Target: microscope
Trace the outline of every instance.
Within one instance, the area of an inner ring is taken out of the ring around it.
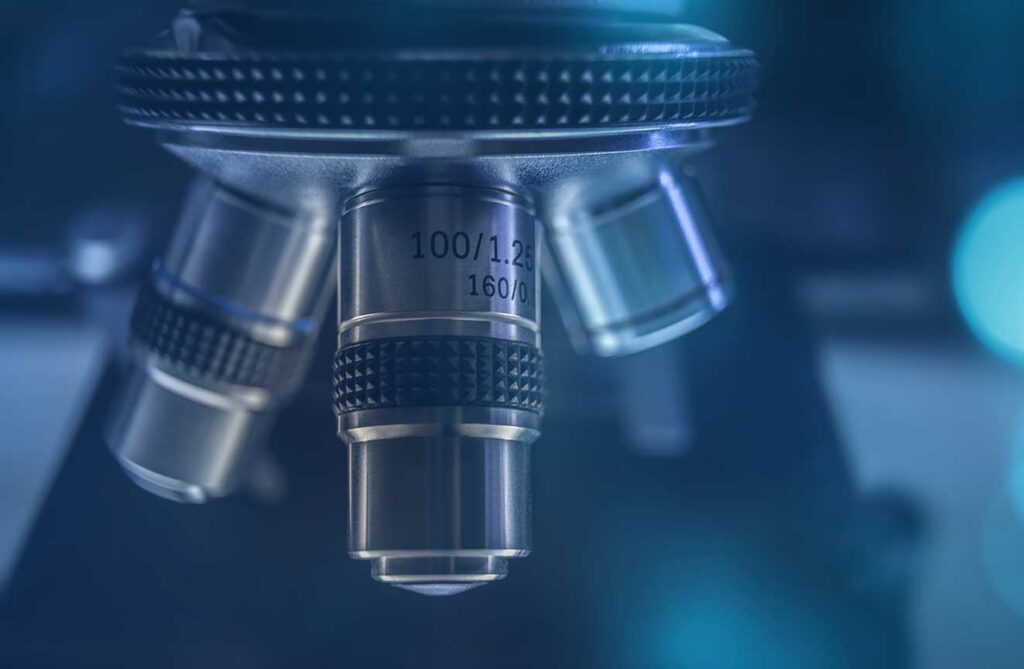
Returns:
[[[154,42],[125,51],[117,66],[119,109],[128,124],[153,131],[163,147],[198,171],[170,244],[140,291],[132,319],[132,363],[109,421],[108,442],[125,472],[143,488],[169,499],[197,504],[235,491],[282,408],[304,382],[317,336],[330,314],[337,339],[332,395],[337,434],[349,450],[349,549],[352,557],[370,561],[373,578],[426,595],[452,595],[505,577],[510,560],[530,553],[530,448],[541,434],[545,392],[540,310],[542,297],[554,298],[579,352],[608,357],[642,352],[690,332],[728,307],[733,286],[690,160],[712,146],[716,132],[751,118],[758,68],[754,54],[707,30],[674,22],[679,2],[661,0],[621,3],[608,0],[399,0],[378,3],[264,2],[193,2]]]

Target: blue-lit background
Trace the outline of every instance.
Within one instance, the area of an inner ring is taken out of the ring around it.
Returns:
[[[264,489],[199,508],[175,506],[132,487],[105,451],[100,435],[135,284],[176,216],[189,173],[143,132],[124,128],[114,110],[111,64],[121,48],[159,32],[180,3],[167,0],[106,1],[0,0],[0,549],[0,666],[293,667],[317,666],[528,667],[1022,667],[1024,658],[1024,50],[1024,2],[943,0],[688,0],[682,15],[758,52],[764,72],[756,121],[720,134],[720,145],[698,164],[737,280],[739,299],[725,314],[682,342],[620,362],[575,357],[555,311],[544,314],[551,398],[543,437],[534,450],[534,555],[515,564],[507,581],[451,599],[428,599],[371,582],[366,565],[346,557],[346,454],[333,435],[326,342],[309,384],[283,418],[272,440],[277,469]],[[69,268],[66,259],[99,237],[115,250]]]

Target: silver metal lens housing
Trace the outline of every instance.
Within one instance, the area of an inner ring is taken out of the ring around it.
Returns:
[[[332,287],[334,234],[327,222],[285,211],[205,180],[191,190],[179,225],[168,250],[141,291],[132,318],[133,364],[117,398],[108,430],[108,443],[129,476],[146,490],[175,501],[198,503],[230,493],[239,483],[255,450],[263,444],[279,409],[302,381]]]
[[[707,209],[697,181],[690,173],[663,166],[638,183],[612,175],[595,177],[569,197],[559,200],[548,214],[548,247],[552,260],[547,275],[578,350],[602,356],[621,356],[649,349],[695,330],[727,307],[731,299],[732,285],[727,266],[714,238]]]
[[[456,185],[421,185],[371,191],[351,198],[340,221],[338,353],[335,366],[335,398],[339,435],[350,447],[350,550],[353,557],[373,560],[372,574],[378,580],[426,594],[452,594],[504,577],[508,559],[530,553],[529,447],[539,435],[543,377],[540,342],[537,223],[529,201],[506,190]]]

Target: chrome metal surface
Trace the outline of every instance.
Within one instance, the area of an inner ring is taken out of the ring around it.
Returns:
[[[340,216],[340,206],[355,194],[382,187],[421,183],[452,183],[496,187],[531,195],[537,200],[579,180],[593,178],[646,161],[661,161],[690,156],[713,146],[712,130],[704,123],[693,127],[673,128],[658,125],[617,131],[583,131],[554,134],[538,131],[491,133],[479,136],[473,133],[404,133],[386,132],[338,133],[323,138],[314,131],[285,138],[228,132],[186,131],[162,132],[159,136],[165,147],[190,165],[245,192],[268,198],[288,207],[307,207],[330,216]]]
[[[497,407],[446,406],[442,407],[413,407],[368,409],[344,414],[344,428],[340,436],[351,443],[403,437],[476,437],[531,442],[539,437],[540,416],[533,412]]]
[[[191,190],[179,225],[164,259],[156,266],[149,286],[142,291],[133,321],[133,365],[119,393],[107,431],[109,445],[132,480],[151,492],[176,501],[199,503],[231,493],[242,481],[255,451],[262,446],[280,408],[304,377],[313,345],[333,287],[334,234],[326,221],[282,210],[204,180]]]
[[[508,559],[528,555],[530,544],[529,442],[458,437],[397,439],[353,444],[350,450],[351,487],[350,496],[350,550],[353,557],[373,560],[372,575],[378,580],[389,584],[427,586],[430,591],[448,585],[448,594],[505,577]]]
[[[495,337],[535,344],[539,343],[539,291],[537,254],[537,223],[527,201],[510,192],[486,188],[428,185],[367,192],[348,201],[339,228],[339,262],[345,277],[338,282],[339,345],[398,335],[454,335]]]
[[[167,290],[203,295],[197,299],[215,300],[230,315],[247,322],[255,321],[287,323],[290,331],[310,329],[309,319],[317,310],[325,278],[329,274],[335,237],[332,223],[309,213],[276,207],[218,184],[203,180],[197,183],[195,192],[187,200],[182,219],[160,265],[160,277],[165,280]]]
[[[174,501],[199,503],[228,494],[240,483],[253,452],[253,445],[263,442],[273,422],[274,412],[252,408],[242,401],[203,402],[212,392],[186,393],[189,386],[184,383],[168,384],[164,382],[168,375],[152,367],[134,366],[120,392],[119,404],[108,432],[109,442],[126,473],[147,491]]]
[[[583,332],[573,339],[600,356],[625,355],[656,346],[696,329],[729,305],[731,290],[729,274],[710,227],[709,215],[695,177],[662,167],[648,181],[637,186],[628,179],[603,178],[590,181],[568,198],[555,203],[548,212],[548,248],[554,261],[549,269],[558,273],[554,285],[567,289],[559,298],[561,308],[575,311],[566,322],[579,324]]]
[[[372,573],[376,579],[424,594],[454,594],[505,576],[507,558],[527,555],[530,548],[529,493],[529,448],[539,434],[540,408],[510,402],[518,384],[536,383],[537,379],[505,375],[505,351],[535,350],[540,342],[537,224],[528,200],[502,189],[452,185],[425,185],[369,191],[348,201],[339,225],[339,359],[336,383],[347,388],[346,401],[337,398],[339,435],[350,447],[350,551],[354,558],[373,560]]]

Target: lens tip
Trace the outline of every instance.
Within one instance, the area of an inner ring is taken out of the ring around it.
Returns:
[[[391,584],[399,588],[425,596],[436,597],[446,597],[460,594],[487,584],[491,581],[483,581],[481,582],[457,583],[429,583],[407,584],[397,583]]]
[[[371,571],[375,580],[426,596],[440,597],[457,595],[504,578],[507,573],[507,560],[497,556],[429,556],[425,557],[382,557],[374,560]]]

